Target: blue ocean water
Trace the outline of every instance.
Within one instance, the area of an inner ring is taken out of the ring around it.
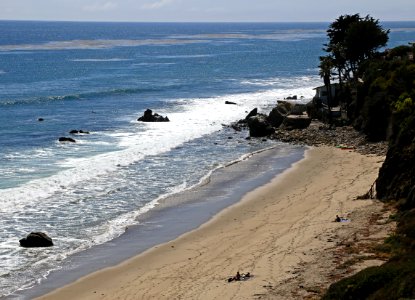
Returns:
[[[215,170],[247,154],[270,146],[272,142],[246,141],[246,132],[236,133],[222,125],[243,118],[254,106],[266,111],[280,99],[292,95],[303,96],[305,101],[314,95],[313,87],[321,85],[317,66],[326,38],[327,23],[206,23],[100,23],[0,21],[0,295],[8,295],[19,289],[32,286],[71,255],[111,240],[124,232],[125,227],[137,223],[139,216],[153,209],[162,198],[198,184]],[[54,238],[56,247],[40,251],[19,248],[17,241],[32,231],[44,231]],[[384,23],[384,28],[391,28],[389,47],[415,41],[415,22],[410,22]],[[169,117],[170,123],[141,123],[136,121],[146,108]],[[68,136],[71,129],[81,129],[91,133],[74,136],[76,144],[62,144],[57,141],[60,136]],[[296,151],[295,147],[279,144],[282,157]],[[225,101],[233,101],[238,105],[225,105]]]

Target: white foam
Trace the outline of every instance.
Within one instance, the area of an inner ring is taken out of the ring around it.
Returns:
[[[104,59],[98,58],[87,58],[83,59],[72,59],[69,61],[78,62],[117,62],[128,61],[132,61],[132,59],[116,58],[108,58]]]
[[[116,171],[121,167],[130,165],[148,156],[163,153],[188,141],[222,129],[222,124],[227,124],[245,117],[247,112],[256,107],[268,107],[274,105],[276,101],[290,94],[303,95],[310,98],[314,93],[311,79],[311,84],[308,88],[300,85],[291,89],[277,89],[260,92],[229,95],[202,99],[182,99],[176,100],[174,113],[164,110],[155,111],[160,114],[168,116],[171,122],[151,123],[144,123],[133,121],[134,125],[109,134],[116,142],[117,151],[106,153],[101,153],[88,157],[68,157],[59,162],[59,167],[64,170],[45,178],[35,179],[20,186],[0,190],[0,198],[3,202],[1,211],[18,212],[28,204],[33,205],[57,193],[77,187],[81,183],[88,182],[92,179],[110,174]],[[65,150],[70,149],[75,152],[74,146],[83,148],[88,141],[81,145],[57,145]],[[225,101],[234,102],[238,105],[226,105]],[[47,154],[39,150],[38,156],[43,156]]]
[[[148,62],[144,62],[146,63],[140,63],[132,64],[132,66],[152,66],[169,65],[174,65],[177,63],[171,62],[163,62],[165,63],[157,62],[152,63]]]

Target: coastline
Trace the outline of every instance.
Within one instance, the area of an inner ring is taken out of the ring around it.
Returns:
[[[239,299],[248,299],[270,296],[289,299],[315,295],[335,280],[358,270],[360,266],[339,268],[346,258],[338,251],[349,237],[354,237],[356,245],[361,238],[369,237],[373,241],[381,241],[392,228],[392,224],[380,225],[389,214],[380,202],[369,200],[355,200],[357,196],[365,193],[374,181],[383,158],[376,156],[365,156],[355,152],[326,147],[307,149],[306,157],[268,183],[246,194],[241,201],[225,209],[199,228],[184,234],[172,241],[156,246],[145,252],[114,267],[107,268],[81,278],[73,283],[58,289],[37,299],[125,299],[148,298],[169,299],[173,298],[190,299],[229,299],[235,297]],[[254,276],[245,281],[227,283],[227,278],[234,276],[237,271],[244,273],[249,272]],[[381,264],[380,259],[362,259],[364,266]],[[336,214],[349,218],[351,222],[339,223],[333,222]],[[372,222],[371,233],[358,234],[367,222]]]

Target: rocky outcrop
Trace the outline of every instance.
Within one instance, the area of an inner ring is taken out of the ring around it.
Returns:
[[[277,106],[276,106],[280,111],[282,114],[287,115],[291,112],[293,105],[291,102],[279,100],[277,102]]]
[[[278,128],[282,124],[288,128],[294,128],[298,129],[305,128],[310,124],[311,119],[305,117],[305,113],[307,110],[307,105],[303,104],[292,103],[287,101],[279,101],[276,107],[272,109],[268,117],[268,121],[273,127]],[[299,120],[295,117],[291,120],[284,121],[288,118],[292,118],[292,115],[299,116]]]
[[[66,137],[61,137],[57,140],[59,140],[59,142],[65,142],[76,143],[76,140],[72,139],[74,138]]]
[[[258,114],[258,110],[259,109],[255,108],[249,112],[245,118],[246,122],[250,117],[256,116]]]
[[[311,118],[310,118],[306,115],[289,115],[284,118],[282,125],[283,125],[285,129],[289,130],[298,129],[303,129],[307,128],[310,124],[311,122]]]
[[[276,128],[280,126],[283,122],[288,113],[284,106],[277,105],[276,107],[272,109],[268,116],[268,121],[272,126]]]
[[[376,143],[368,142],[363,134],[358,132],[352,126],[334,127],[330,127],[322,122],[313,120],[310,125],[310,126],[305,129],[300,129],[286,130],[280,127],[276,131],[272,136],[272,138],[285,142],[302,145],[319,146],[325,145],[338,147],[344,149],[353,149],[353,150],[363,154],[373,154],[381,156],[385,156],[388,146],[387,142],[378,142]]]
[[[147,109],[144,113],[144,115],[137,119],[138,121],[147,122],[168,122],[170,121],[168,117],[164,117],[156,113],[154,115],[151,109]]]
[[[54,245],[52,239],[46,234],[42,232],[31,232],[27,237],[19,240],[20,246],[23,247],[27,248],[38,247],[50,247]]]
[[[268,136],[274,133],[275,131],[273,127],[271,125],[267,120],[267,116],[262,114],[258,114],[255,116],[253,116],[249,118],[247,122],[248,122],[249,132],[251,137],[263,137]]]
[[[297,103],[293,105],[292,106],[290,113],[292,115],[302,115],[307,112],[307,105],[305,104]]]

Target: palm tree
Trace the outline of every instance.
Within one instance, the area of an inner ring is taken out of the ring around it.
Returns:
[[[332,57],[328,56],[321,56],[320,59],[320,66],[319,64],[320,69],[319,74],[323,79],[327,92],[327,98],[328,114],[329,124],[331,124],[331,110],[332,96],[331,81],[332,71],[335,66]]]

